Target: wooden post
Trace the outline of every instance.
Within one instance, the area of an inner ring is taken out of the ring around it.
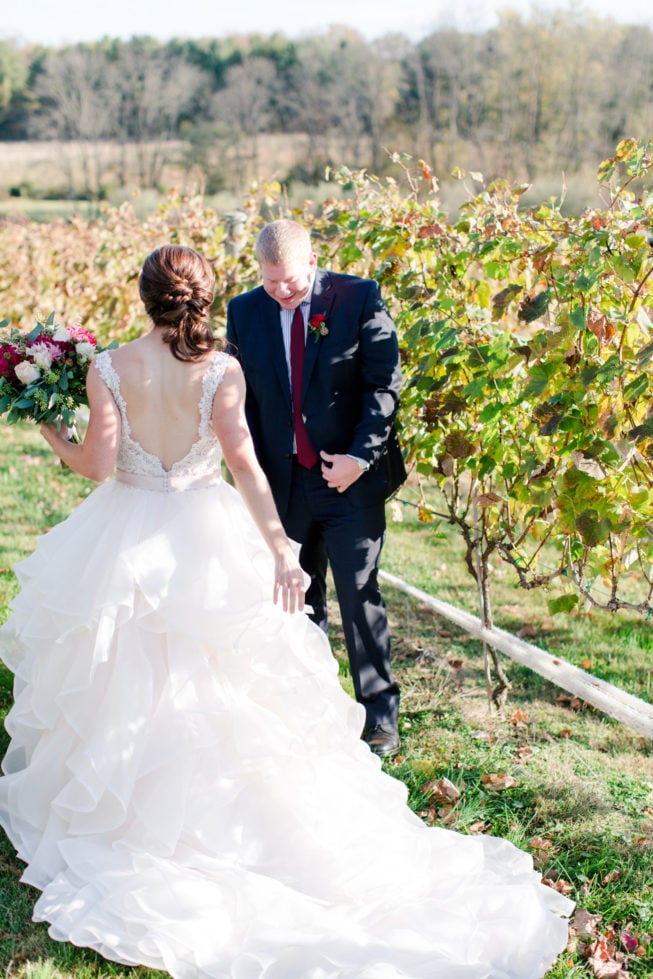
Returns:
[[[649,739],[653,740],[653,706],[559,658],[496,627],[489,629],[476,617],[428,594],[385,571],[380,571],[379,575],[382,580],[413,597],[428,607],[436,614],[452,622],[481,641],[501,651],[514,660],[526,666],[565,690],[631,728]]]

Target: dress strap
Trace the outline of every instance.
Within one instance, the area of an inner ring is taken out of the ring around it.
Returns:
[[[120,390],[120,382],[119,377],[113,366],[111,355],[109,350],[104,350],[95,357],[94,362],[103,381],[111,393],[120,412],[123,432],[126,436],[130,435],[130,428],[127,416],[126,404]]]
[[[211,419],[213,407],[213,403],[217,389],[223,378],[226,367],[228,363],[229,356],[223,352],[218,352],[213,359],[203,378],[202,385],[202,393],[199,404],[200,412],[200,420],[199,433],[202,438],[211,433]]]

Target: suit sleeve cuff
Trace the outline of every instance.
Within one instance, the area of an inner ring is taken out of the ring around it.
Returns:
[[[370,467],[370,463],[354,455],[347,453],[347,457],[354,460],[358,464],[361,471],[367,471]]]

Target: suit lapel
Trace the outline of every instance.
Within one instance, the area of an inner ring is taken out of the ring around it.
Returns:
[[[318,268],[316,274],[312,295],[308,321],[316,314],[323,314],[328,328],[329,313],[335,296],[335,291],[328,271]],[[303,381],[303,397],[305,397],[309,384],[324,338],[317,337],[309,327],[307,334]]]

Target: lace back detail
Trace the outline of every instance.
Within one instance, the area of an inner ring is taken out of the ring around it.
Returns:
[[[171,476],[187,480],[197,480],[220,474],[222,456],[221,447],[211,423],[214,396],[225,372],[228,361],[228,354],[219,353],[215,355],[202,380],[202,392],[199,403],[200,418],[197,439],[183,458],[174,463],[170,470],[166,470],[158,456],[147,451],[132,437],[127,412],[127,406],[120,390],[120,379],[112,363],[110,351],[102,351],[95,359],[95,364],[102,379],[113,396],[121,416],[121,432],[117,463],[117,468],[124,472],[141,476],[156,477],[166,484]]]
[[[108,388],[112,395],[120,412],[122,428],[122,433],[129,436],[131,432],[126,410],[126,404],[120,390],[120,384],[119,377],[113,366],[110,353],[107,349],[95,357],[94,362],[102,379]]]

